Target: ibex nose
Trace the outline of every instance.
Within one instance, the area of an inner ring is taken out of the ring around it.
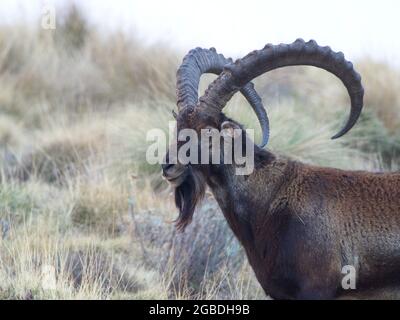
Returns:
[[[170,152],[167,152],[167,153],[164,158],[164,160],[161,166],[164,173],[169,169],[170,169],[174,166],[175,162],[173,161],[174,157],[171,156]]]

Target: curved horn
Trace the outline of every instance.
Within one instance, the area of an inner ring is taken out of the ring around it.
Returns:
[[[198,89],[201,75],[205,73],[212,73],[219,75],[223,70],[225,66],[230,64],[233,62],[231,58],[225,58],[222,54],[218,54],[214,48],[208,49],[197,48],[192,50],[184,57],[182,65],[179,68],[177,72],[177,99],[178,111],[187,106],[195,106],[198,102]],[[262,148],[268,143],[269,135],[269,120],[261,99],[255,90],[253,83],[247,83],[241,88],[241,92],[250,104],[259,120],[262,131],[262,142],[260,146]]]
[[[260,97],[257,93],[252,82],[249,82],[240,90],[252,107],[259,121],[262,132],[262,141],[259,147],[264,148],[268,143],[270,134],[270,130],[269,119]]]
[[[275,69],[287,66],[304,65],[314,66],[325,70],[337,76],[343,83],[347,89],[351,100],[351,108],[349,117],[345,125],[332,139],[338,138],[342,136],[346,133],[354,126],[360,115],[363,107],[363,100],[364,90],[361,83],[361,76],[355,71],[351,62],[346,61],[342,52],[335,53],[330,47],[321,47],[313,40],[306,43],[303,39],[298,39],[290,45],[285,44],[275,45],[268,44],[263,49],[252,52],[243,58],[230,65],[226,66],[224,71],[220,75],[209,87],[203,97],[199,98],[202,103],[202,108],[208,108],[210,111],[221,110],[233,95],[237,91],[245,84],[262,74]]]

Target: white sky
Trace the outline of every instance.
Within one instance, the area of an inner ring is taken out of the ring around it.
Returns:
[[[216,0],[83,0],[75,2],[82,7],[92,22],[100,28],[115,28],[138,34],[148,42],[162,41],[185,51],[197,46],[208,47],[213,46],[226,55],[238,57],[252,50],[261,48],[267,43],[293,42],[299,36],[307,40],[312,38],[322,45],[330,45],[334,50],[343,51],[348,59],[353,59],[366,55],[386,60],[400,67],[400,1],[396,0],[337,0],[333,1],[311,0],[293,1],[287,0],[246,0],[242,1]],[[60,8],[70,0],[0,0],[0,22],[7,23],[22,19],[30,23],[39,23],[39,18],[44,4],[55,4]]]

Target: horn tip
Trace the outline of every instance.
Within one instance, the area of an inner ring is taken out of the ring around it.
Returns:
[[[332,135],[331,140],[335,140],[345,135],[350,129],[346,128],[342,130],[333,136]]]
[[[268,144],[269,140],[269,133],[265,135],[264,135],[262,139],[262,142],[257,146],[262,149]]]

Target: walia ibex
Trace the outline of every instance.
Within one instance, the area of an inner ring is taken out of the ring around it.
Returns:
[[[235,174],[235,164],[224,163],[223,157],[220,164],[184,164],[172,161],[171,152],[167,153],[166,162],[163,166],[163,175],[175,187],[175,201],[179,211],[177,226],[182,229],[190,222],[196,205],[204,194],[206,186],[210,188],[233,232],[243,246],[257,278],[266,294],[278,299],[314,299],[395,297],[400,291],[400,173],[374,173],[359,171],[344,171],[332,168],[324,168],[305,164],[278,156],[259,146],[254,146],[254,169],[252,173],[244,176]],[[307,65],[325,69],[338,77],[346,87],[351,99],[350,116],[342,130],[332,138],[341,137],[354,126],[362,110],[364,92],[359,74],[355,71],[351,62],[346,61],[342,53],[335,53],[328,47],[321,47],[313,40],[308,42],[298,39],[293,44],[267,45],[262,49],[251,53],[233,63],[219,55],[214,50],[194,49],[186,56],[177,73],[177,91],[178,101],[177,132],[185,128],[193,129],[199,134],[201,129],[210,128],[223,130],[241,129],[241,125],[223,115],[222,110],[233,95],[240,90],[244,93],[255,110],[263,128],[263,146],[268,140],[268,124],[267,115],[250,81],[261,74],[284,66]],[[200,76],[208,71],[219,74],[202,97],[198,100],[198,88]],[[344,266],[354,266],[356,290],[346,290],[342,287]],[[243,130],[242,144],[250,143]],[[178,141],[178,149],[183,145]]]

